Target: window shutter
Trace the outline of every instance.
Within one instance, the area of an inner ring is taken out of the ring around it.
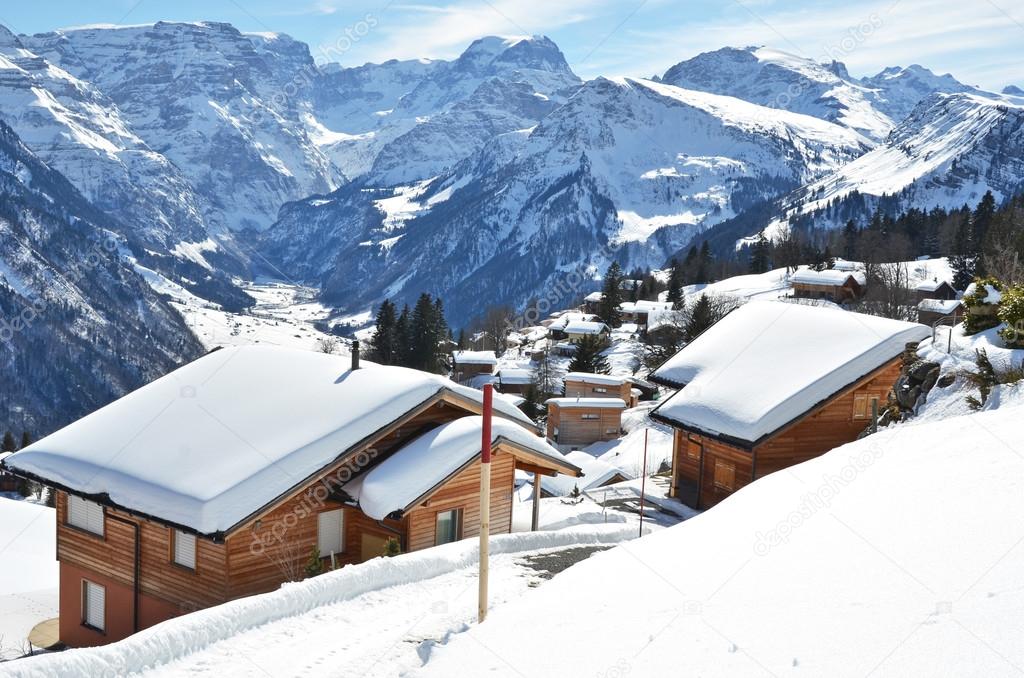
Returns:
[[[68,495],[68,523],[73,526],[102,536],[104,532],[104,515],[103,506],[74,495]]]
[[[84,581],[83,606],[83,620],[87,625],[100,630],[105,630],[105,587],[88,581]]]
[[[343,553],[343,509],[334,510],[318,513],[318,546],[321,557]]]
[[[864,419],[868,417],[868,396],[864,393],[859,393],[854,395],[854,411],[853,415],[854,419]]]
[[[190,569],[195,569],[196,565],[196,539],[195,535],[176,530],[174,532],[174,562]]]

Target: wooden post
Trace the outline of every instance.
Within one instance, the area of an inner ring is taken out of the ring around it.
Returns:
[[[533,481],[534,486],[532,512],[531,531],[539,531],[540,508],[541,488],[541,474],[535,470]]]
[[[480,503],[479,566],[478,619],[481,624],[485,619],[488,606],[489,541],[490,477],[491,449],[491,426],[493,403],[493,388],[491,384],[484,385],[481,462]]]
[[[649,429],[645,429],[643,461],[640,504],[639,537],[643,537],[643,524],[645,500],[645,488],[647,464],[647,455],[648,435]]]

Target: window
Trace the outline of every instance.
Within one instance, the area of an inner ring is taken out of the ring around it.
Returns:
[[[584,420],[596,420],[600,418],[600,415],[595,413],[583,413],[580,417]]]
[[[731,491],[735,489],[735,465],[732,463],[716,459],[714,469],[714,487],[720,489]]]
[[[863,420],[870,419],[872,415],[872,402],[879,399],[879,395],[872,393],[858,393],[854,395],[854,407],[853,416],[854,420]]]
[[[702,449],[702,445],[698,438],[696,441],[693,437],[690,437],[683,443],[686,447],[686,454],[689,459],[696,461],[700,459]]]
[[[435,545],[439,545],[452,542],[457,541],[461,538],[462,522],[462,513],[460,508],[436,513],[436,524]]]
[[[607,388],[601,387],[594,387],[593,390],[594,393],[606,393],[608,392]]]
[[[614,428],[608,428],[604,430],[606,434],[618,434],[618,429]]]
[[[196,554],[197,544],[195,535],[183,532],[179,530],[174,530],[173,535],[173,562],[178,565],[194,570],[196,567]]]
[[[74,495],[68,495],[68,508],[67,523],[72,526],[102,536],[104,535],[104,511],[103,506]]]
[[[342,508],[337,510],[325,511],[318,514],[318,548],[321,557],[327,557],[333,554],[339,554],[344,552],[344,512]]]
[[[82,606],[82,623],[99,631],[105,631],[105,587],[83,579]]]

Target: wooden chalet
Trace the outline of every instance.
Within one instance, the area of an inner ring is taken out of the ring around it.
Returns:
[[[283,582],[303,578],[307,562],[318,553],[325,570],[381,556],[389,540],[397,540],[403,553],[478,535],[482,394],[441,377],[405,368],[349,365],[344,358],[306,351],[253,346],[218,350],[138,390],[5,459],[3,468],[57,489],[57,556],[60,566],[60,641],[73,647],[107,644],[177,615],[278,588]],[[529,418],[498,396],[494,400],[491,533],[510,532],[514,472],[529,471],[538,485],[540,475],[578,475],[579,470],[536,434]]]
[[[915,287],[916,300],[920,302],[926,299],[944,300],[948,301],[958,299],[958,294],[956,290],[949,281],[933,279],[919,284]]]
[[[548,322],[546,320],[546,327],[549,333],[550,338],[557,340],[564,340],[569,338],[566,329],[570,324],[592,322],[597,320],[597,316],[593,314],[580,312],[567,311],[565,312],[560,312]]]
[[[873,403],[883,406],[903,366],[907,349],[931,333],[922,325],[857,314],[838,309],[759,300],[738,308],[691,342],[652,374],[651,380],[679,390],[651,412],[653,418],[674,427],[672,495],[694,508],[707,509],[755,479],[820,455],[833,448],[853,440],[872,423]]]
[[[597,321],[575,321],[567,324],[563,330],[569,342],[576,344],[580,343],[586,337],[596,337],[599,341],[606,342],[610,339],[610,329],[605,323]]]
[[[585,296],[583,302],[582,309],[588,314],[595,314],[599,312],[601,303],[605,297],[602,291],[595,291]]]
[[[644,300],[640,300],[635,302],[624,302],[620,304],[619,308],[623,321],[636,323],[638,326],[645,327],[648,325],[649,317],[652,312],[660,312],[671,311],[674,305],[670,302]]]
[[[617,377],[601,374],[578,372],[569,372],[563,378],[564,396],[572,398],[618,398],[627,403],[629,407],[635,407],[639,397],[639,392],[634,393],[633,385],[624,377]]]
[[[627,404],[619,398],[590,398],[562,397],[549,399],[546,403],[548,408],[547,427],[547,438],[561,448],[585,446],[595,442],[617,439],[621,434],[621,415]]]
[[[487,350],[481,351],[462,350],[453,352],[453,373],[452,378],[459,383],[465,383],[480,375],[494,375],[498,360],[495,352]]]
[[[502,368],[497,375],[497,386],[501,393],[521,395],[525,393],[533,380],[533,374],[532,370],[525,368]]]
[[[816,271],[812,269],[803,269],[793,274],[790,278],[790,282],[794,298],[825,299],[840,304],[852,302],[861,298],[865,292],[866,280],[864,273],[834,270]]]
[[[933,298],[925,298],[920,300],[917,306],[918,312],[918,322],[930,326],[948,321],[955,325],[962,320],[965,314],[965,310],[961,301],[957,299],[948,300]]]

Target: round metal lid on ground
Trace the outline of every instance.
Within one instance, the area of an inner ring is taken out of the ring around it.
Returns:
[[[45,649],[49,649],[59,644],[59,618],[53,618],[39,623],[33,627],[28,636],[28,640],[34,647]]]

